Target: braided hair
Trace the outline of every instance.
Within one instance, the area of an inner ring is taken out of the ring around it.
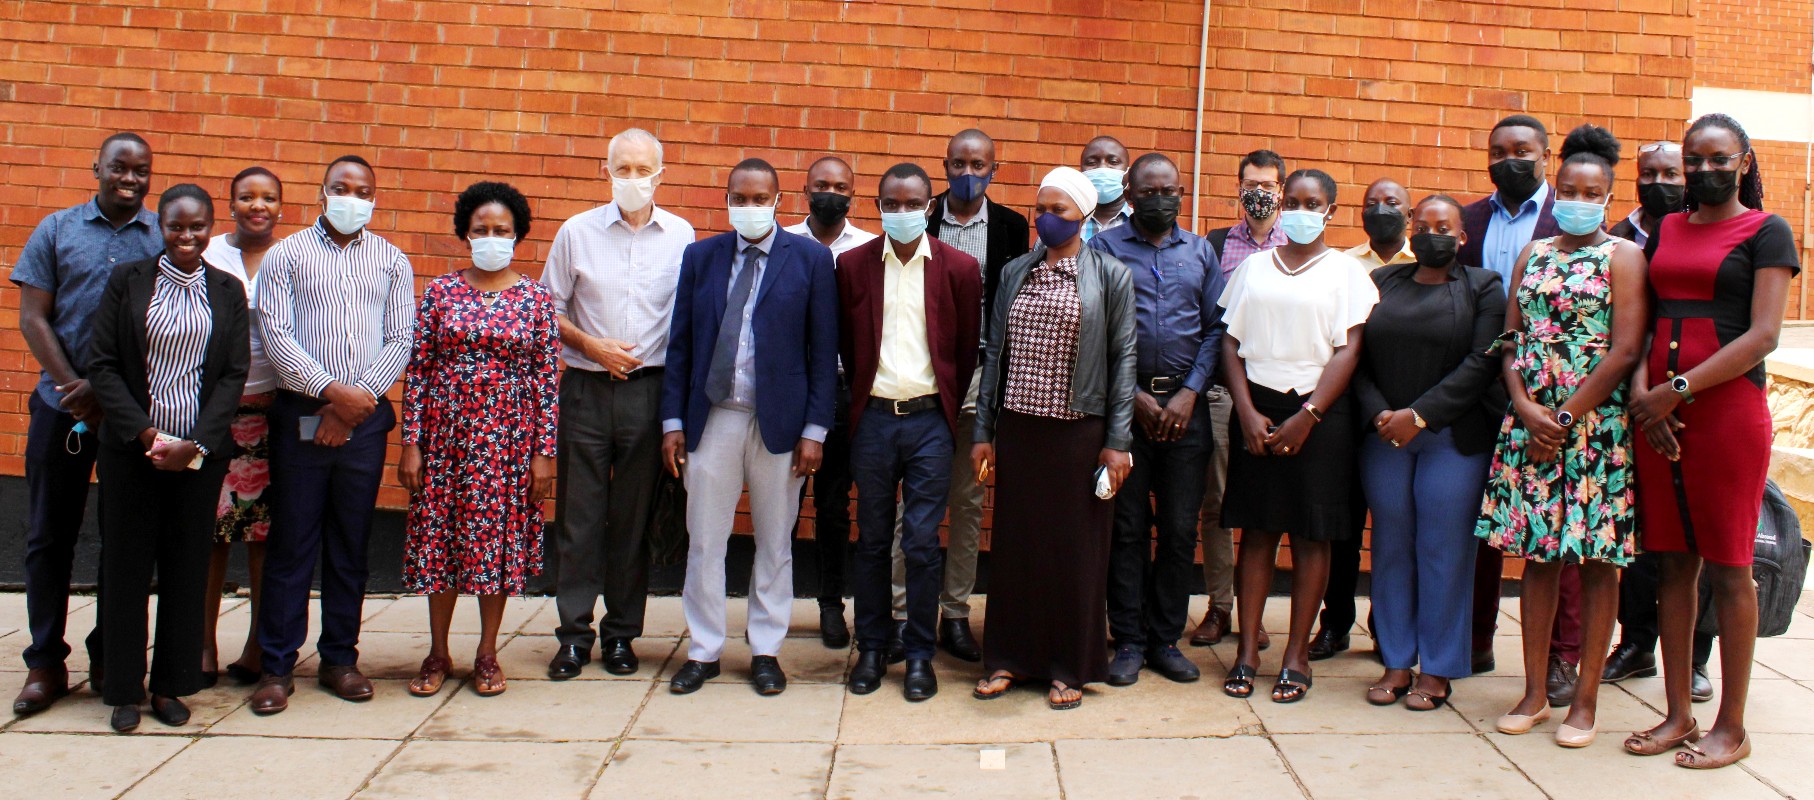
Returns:
[[[1742,151],[1752,153],[1751,167],[1740,177],[1738,195],[1740,202],[1744,207],[1755,210],[1763,210],[1764,192],[1760,168],[1749,137],[1738,121],[1729,115],[1718,113],[1708,113],[1695,120],[1684,135],[1683,143],[1685,150],[1687,141],[1702,130],[1711,127],[1721,128],[1732,133],[1738,141]],[[1699,208],[1699,204],[1691,193],[1685,198],[1687,210],[1691,212]]]

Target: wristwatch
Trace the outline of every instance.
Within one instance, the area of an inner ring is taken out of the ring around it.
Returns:
[[[1575,418],[1573,414],[1565,410],[1558,409],[1555,415],[1555,421],[1564,428],[1571,428],[1575,421]]]
[[[1671,380],[1669,385],[1672,390],[1680,395],[1684,403],[1693,403],[1694,399],[1689,382],[1686,377],[1682,375],[1678,375]]]
[[[213,455],[210,449],[203,445],[199,441],[191,440],[189,441],[203,457],[210,457]]]
[[[1413,421],[1417,428],[1422,429],[1427,429],[1427,423],[1416,410],[1414,408],[1409,409],[1412,415]]]

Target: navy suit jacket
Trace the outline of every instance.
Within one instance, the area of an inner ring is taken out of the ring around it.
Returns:
[[[1463,210],[1463,227],[1468,240],[1458,251],[1459,262],[1466,266],[1485,268],[1482,254],[1487,231],[1493,217],[1493,209],[1489,195],[1465,206]],[[1539,212],[1532,240],[1548,238],[1560,235],[1561,231],[1553,216],[1555,191],[1553,184]],[[1517,287],[1508,287],[1514,294]]]
[[[755,411],[764,444],[771,454],[792,453],[808,423],[832,428],[837,385],[838,301],[831,250],[808,238],[778,230],[758,285],[753,317]],[[704,392],[722,320],[726,312],[733,259],[743,239],[732,231],[697,242],[685,248],[674,304],[661,403],[661,419],[682,419],[688,452],[696,451],[711,405]]]

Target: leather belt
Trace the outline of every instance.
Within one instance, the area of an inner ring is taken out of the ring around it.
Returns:
[[[888,411],[896,416],[905,416],[926,411],[939,409],[939,398],[937,394],[918,397],[907,400],[896,400],[871,396],[868,403],[869,408],[878,408]]]
[[[624,378],[618,378],[615,374],[608,372],[606,373],[612,380],[626,382],[634,381],[642,378],[649,377],[658,376],[664,373],[666,367],[660,366],[652,366],[650,367],[644,367],[628,372]]]
[[[1137,379],[1138,387],[1154,395],[1173,393],[1185,387],[1183,377],[1167,376],[1150,376]]]

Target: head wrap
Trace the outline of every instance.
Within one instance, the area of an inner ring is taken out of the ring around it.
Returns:
[[[1052,187],[1063,191],[1081,210],[1086,217],[1093,213],[1098,204],[1098,191],[1091,180],[1078,170],[1070,167],[1057,167],[1047,174],[1040,184],[1041,189]]]

